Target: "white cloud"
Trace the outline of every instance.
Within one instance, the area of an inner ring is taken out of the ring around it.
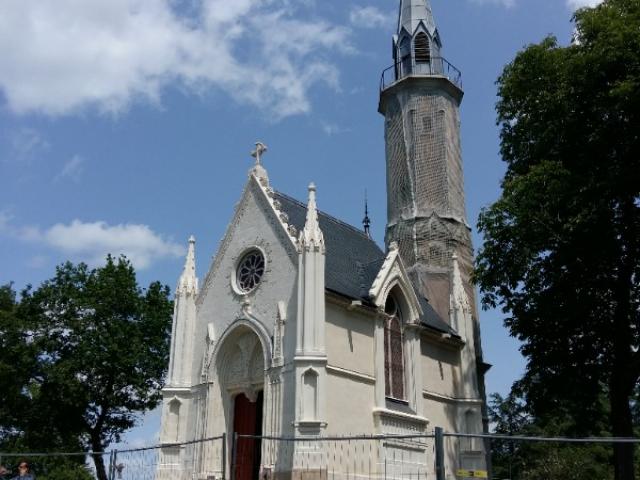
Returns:
[[[79,182],[84,169],[84,160],[80,155],[75,155],[65,163],[62,169],[54,178],[54,183],[65,179],[69,179],[75,182]]]
[[[349,17],[350,22],[353,26],[363,28],[372,28],[385,27],[393,24],[396,14],[385,14],[377,8],[372,6],[356,6],[351,9]]]
[[[323,122],[322,121],[321,126],[323,131],[327,136],[331,136],[339,134],[346,133],[350,131],[349,129],[343,128],[338,125],[333,123]]]
[[[219,88],[238,101],[258,108],[271,115],[281,117],[310,111],[309,89],[318,82],[336,88],[338,75],[336,66],[322,58],[324,53],[350,53],[349,31],[322,20],[300,20],[287,13],[290,0],[201,0],[189,11],[178,11],[174,0],[6,0],[0,3],[0,85],[10,109],[15,113],[38,112],[50,115],[65,115],[92,106],[104,112],[121,112],[137,99],[155,102],[160,100],[163,87],[176,80],[196,92]]]
[[[39,131],[31,128],[22,128],[7,133],[10,147],[9,157],[5,161],[14,162],[29,163],[40,154],[50,148],[49,142],[43,137]]]
[[[603,0],[566,0],[567,5],[571,10],[575,10],[579,8],[586,7],[594,7],[603,2],[601,1]]]
[[[179,257],[184,255],[184,247],[171,241],[167,241],[158,234],[152,231],[147,225],[137,224],[123,224],[110,226],[104,222],[83,223],[77,219],[68,224],[57,224],[43,232],[44,241],[52,247],[70,255],[83,257],[91,263],[100,263],[108,253],[115,255],[124,254],[132,261],[137,268],[146,268],[155,260],[168,257]]]
[[[84,261],[92,265],[101,264],[109,253],[115,256],[126,255],[138,269],[144,269],[148,267],[154,262],[160,259],[182,257],[185,253],[185,248],[155,232],[149,226],[142,224],[128,224],[110,225],[103,221],[91,222],[83,222],[79,220],[74,220],[68,224],[58,223],[45,230],[32,226],[16,226],[11,223],[12,217],[5,211],[0,211],[0,233],[25,241],[46,246],[64,254],[70,259]]]

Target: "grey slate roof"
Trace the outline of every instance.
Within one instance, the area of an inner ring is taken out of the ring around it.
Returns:
[[[431,35],[434,35],[436,28],[429,0],[402,0],[400,3],[400,9],[398,27],[398,35],[404,27],[410,34],[413,35],[418,25],[422,21]]]
[[[359,300],[366,304],[372,304],[367,294],[386,256],[379,246],[362,231],[323,212],[318,211],[319,223],[324,236],[326,249],[325,280],[325,288],[348,298]],[[276,191],[273,196],[280,204],[280,209],[287,214],[289,223],[299,231],[304,230],[307,208],[305,204],[282,193]],[[426,326],[448,333],[452,330],[436,313],[426,299],[418,297],[424,313],[422,321]]]

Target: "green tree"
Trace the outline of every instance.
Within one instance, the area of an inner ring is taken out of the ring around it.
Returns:
[[[522,351],[528,360],[523,385],[530,411],[537,417],[564,407],[575,420],[572,433],[588,434],[602,394],[608,396],[610,432],[617,437],[631,437],[634,431],[632,409],[640,374],[640,0],[606,0],[596,8],[579,10],[575,15],[576,42],[564,48],[551,37],[520,52],[499,77],[498,123],[501,128],[501,153],[507,167],[499,200],[481,213],[478,226],[485,239],[476,261],[476,278],[483,293],[482,300],[486,307],[500,306],[507,315],[505,322],[512,335],[523,342]],[[634,446],[618,443],[614,447],[615,479],[634,479]]]
[[[57,268],[55,276],[35,290],[28,289],[23,292],[18,312],[31,336],[32,345],[37,349],[38,371],[29,384],[29,406],[28,419],[23,425],[23,443],[31,447],[76,444],[88,451],[103,452],[111,442],[118,441],[122,433],[134,426],[139,414],[154,408],[158,403],[168,360],[172,305],[167,287],[155,281],[144,291],[138,286],[134,268],[123,256],[116,260],[109,256],[104,267],[89,270],[88,265],[65,263]],[[93,456],[99,480],[108,479],[102,455]]]
[[[523,435],[532,421],[527,414],[523,401],[512,392],[505,398],[496,393],[491,394],[488,404],[488,413],[490,422],[493,426],[493,433],[504,435]],[[520,443],[512,441],[492,440],[491,445],[493,479],[520,479],[519,473],[521,468],[522,460]]]
[[[17,313],[18,305],[16,298],[16,293],[10,285],[0,286],[0,446],[19,436],[21,419],[28,413],[29,396],[26,388],[35,372],[37,362],[34,346],[28,341],[29,336]]]
[[[493,478],[498,479],[523,480],[534,480],[543,478],[547,480],[580,480],[586,478],[605,480],[613,478],[610,466],[611,446],[599,444],[570,444],[559,442],[540,442],[520,440],[494,440],[491,445],[492,455]],[[519,387],[517,384],[505,399],[496,393],[492,395],[489,402],[489,415],[495,433],[513,436],[550,437],[564,436],[566,432],[575,430],[574,420],[566,411],[558,410],[544,417],[535,418],[530,415],[527,405],[519,393]],[[600,423],[593,428],[601,427]]]

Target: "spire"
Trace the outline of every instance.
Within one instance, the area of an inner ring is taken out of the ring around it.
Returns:
[[[367,236],[367,237],[371,238],[370,233],[370,223],[371,225],[370,219],[368,215],[368,209],[367,192],[365,188],[365,215],[362,222],[363,223],[364,231]]]
[[[401,33],[403,28],[411,35],[413,35],[420,22],[423,22],[429,33],[433,36],[435,33],[436,28],[429,0],[401,0],[400,5],[398,27],[398,36]]]
[[[322,231],[320,229],[317,210],[316,199],[316,187],[314,183],[311,183],[308,188],[309,193],[307,211],[306,220],[303,233],[303,237],[304,243],[308,246],[312,244],[318,246],[324,243]]]
[[[195,239],[193,235],[191,235],[188,240],[189,244],[186,258],[184,268],[178,283],[177,294],[184,293],[188,295],[190,294],[197,295],[198,287],[198,280],[196,276],[195,265]]]

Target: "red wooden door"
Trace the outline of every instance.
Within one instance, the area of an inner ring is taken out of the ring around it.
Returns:
[[[256,402],[252,402],[243,394],[238,394],[234,400],[234,433],[241,435],[261,435],[262,413],[262,393],[259,394]],[[260,456],[260,452],[261,444],[260,439],[248,438],[238,438],[236,449],[236,459],[235,480],[256,480],[259,474]]]

